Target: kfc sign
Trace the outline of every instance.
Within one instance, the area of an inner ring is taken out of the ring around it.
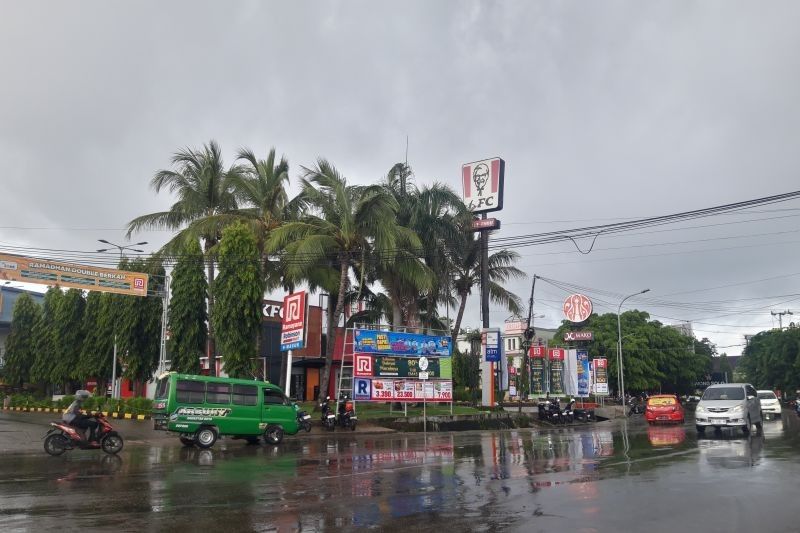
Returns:
[[[583,294],[572,294],[566,298],[563,304],[563,311],[566,319],[574,323],[578,323],[586,321],[591,316],[593,308],[591,300]]]
[[[301,349],[305,347],[305,337],[308,312],[307,303],[307,296],[306,292],[299,292],[288,295],[284,298],[283,309],[284,310],[281,331],[280,351],[296,349]]]
[[[487,212],[501,210],[503,205],[504,174],[505,164],[501,158],[493,158],[462,165],[462,174],[463,196],[464,202],[473,213]]]

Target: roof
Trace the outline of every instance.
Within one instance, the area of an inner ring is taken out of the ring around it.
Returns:
[[[173,372],[169,372],[158,377],[162,378],[167,375],[176,377],[176,379],[182,379],[207,382],[218,382],[245,385],[252,385],[265,384],[280,390],[278,386],[267,381],[234,378],[210,376],[201,375],[183,374]]]

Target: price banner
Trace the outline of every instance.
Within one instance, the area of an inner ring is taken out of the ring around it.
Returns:
[[[535,395],[539,395],[544,394],[545,373],[544,368],[544,359],[542,358],[531,359],[530,368],[531,366],[532,393]]]
[[[416,402],[424,401],[445,402],[452,402],[452,381],[428,381],[393,379],[379,379],[357,378],[355,382],[354,399],[361,401],[383,401]]]
[[[564,394],[563,381],[564,361],[557,359],[555,360],[551,360],[550,365],[550,393],[557,395]]]
[[[595,387],[594,391],[596,395],[608,395],[609,391],[608,390],[607,359],[603,358],[593,359]]]

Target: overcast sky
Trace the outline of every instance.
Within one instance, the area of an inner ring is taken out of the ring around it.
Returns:
[[[0,0],[0,246],[96,250],[98,237],[123,242],[125,224],[135,216],[168,208],[175,199],[152,192],[148,182],[178,148],[219,140],[229,163],[241,145],[265,155],[271,145],[290,159],[293,179],[319,156],[329,159],[354,183],[379,180],[393,163],[403,160],[409,136],[409,160],[419,185],[439,180],[457,189],[461,163],[498,155],[506,160],[506,194],[501,237],[684,211],[800,189],[799,31],[800,3],[792,1],[598,2],[301,2],[32,2]],[[799,201],[765,207],[747,215],[726,215],[658,229],[670,231],[599,238],[593,253],[581,255],[568,243],[518,249],[524,271],[595,289],[595,310],[607,313],[625,295],[649,287],[648,297],[694,308],[628,302],[667,323],[692,319],[698,337],[708,336],[730,354],[740,353],[743,333],[754,333],[775,323],[770,310],[799,309]],[[554,328],[560,321],[564,291],[542,281],[536,288],[537,324]],[[156,250],[169,236],[163,231],[135,236]],[[477,297],[468,308],[464,326],[479,326]],[[530,292],[530,279],[510,285],[524,299]],[[493,306],[491,320],[499,326],[509,313]]]

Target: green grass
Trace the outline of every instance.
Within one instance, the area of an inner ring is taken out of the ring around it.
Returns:
[[[400,417],[404,416],[404,412],[402,408],[395,408],[390,411],[389,404],[365,402],[356,402],[356,409],[359,420],[365,420],[390,417]],[[440,405],[436,404],[428,404],[426,410],[428,416],[450,415],[451,413],[449,404]],[[464,406],[453,406],[452,414],[457,415],[470,415],[486,413],[490,411]],[[407,411],[409,417],[418,416],[422,416],[423,412],[423,407],[413,407],[409,405]],[[314,402],[300,402],[302,408],[310,413],[314,407]],[[335,402],[332,402],[332,407],[335,407]]]

